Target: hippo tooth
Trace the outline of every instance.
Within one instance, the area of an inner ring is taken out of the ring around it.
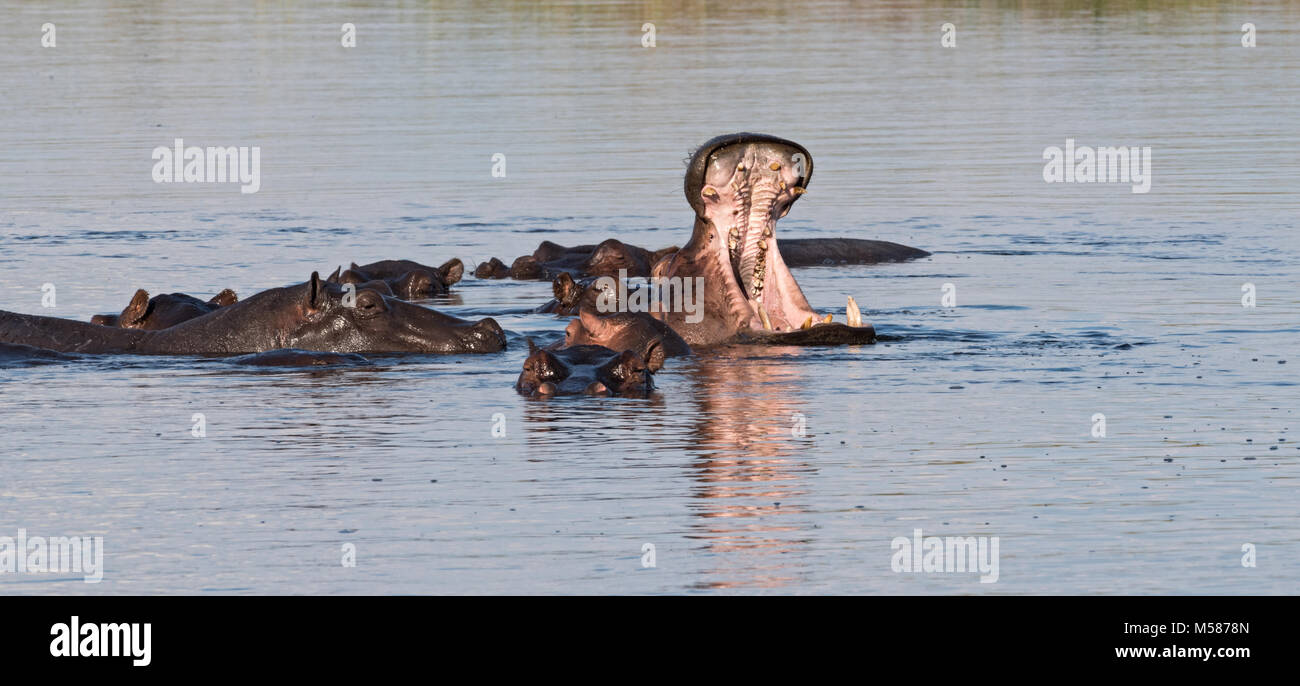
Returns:
[[[803,329],[810,329],[813,325],[814,317],[810,315],[802,325],[800,328]]]
[[[848,325],[852,327],[862,327],[862,320],[860,310],[857,304],[852,296],[848,296],[846,308],[846,317]]]
[[[763,325],[764,330],[768,331],[772,331],[773,329],[770,319],[760,300],[759,305],[759,309],[758,313]]]
[[[706,197],[713,198],[717,198],[718,194],[716,190],[706,185],[702,191],[702,195]]]
[[[832,323],[832,314],[828,313],[824,318],[821,323],[825,324],[829,324]]]
[[[769,166],[770,169],[774,171],[779,171],[781,168],[781,164],[778,162],[772,162]]]
[[[791,192],[795,195],[801,195],[807,192],[805,188],[797,186],[791,187]]]

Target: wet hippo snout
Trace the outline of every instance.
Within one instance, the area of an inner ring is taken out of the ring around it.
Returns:
[[[506,349],[506,339],[505,332],[493,318],[485,318],[472,325],[460,330],[460,337],[467,347],[478,352],[495,352]]]

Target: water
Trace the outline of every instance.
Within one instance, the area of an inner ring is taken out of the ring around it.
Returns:
[[[933,258],[900,265],[796,269],[813,307],[839,313],[852,294],[885,339],[875,346],[830,349],[736,348],[667,363],[655,398],[524,400],[512,391],[528,336],[553,341],[565,321],[526,312],[550,297],[548,283],[464,281],[433,306],[463,316],[494,316],[512,333],[510,350],[494,356],[386,358],[369,367],[314,372],[250,370],[211,360],[117,357],[0,370],[0,534],[104,536],[106,572],[97,586],[70,574],[0,574],[2,593],[1294,593],[1297,579],[1297,298],[1300,15],[1295,4],[1071,3],[1050,11],[993,3],[953,10],[936,3],[762,3],[752,11],[682,3],[468,3],[244,8],[218,3],[70,2],[55,8],[7,2],[0,47],[0,309],[41,314],[42,284],[57,286],[56,315],[79,319],[123,308],[133,291],[250,294],[353,261],[516,258],[546,239],[569,245],[612,237],[653,248],[686,241],[692,216],[680,192],[683,161],[693,146],[718,133],[755,129],[799,140],[817,160],[810,192],[778,227],[784,237],[847,236],[888,239],[934,251]],[[245,196],[233,185],[153,184],[151,150],[180,136],[190,145],[261,145],[262,191]],[[1044,184],[1041,152],[1069,137],[1082,145],[1151,146],[1155,181],[1147,195],[1116,184]],[[892,538],[923,534],[999,537],[1000,577],[892,572]],[[357,48],[339,47],[341,23],[358,25]],[[941,23],[957,25],[957,49],[939,47]],[[40,48],[40,24],[57,24],[57,47]],[[1240,47],[1244,21],[1257,25],[1258,48]],[[641,47],[643,22],[656,23],[656,48]],[[1243,283],[1256,285],[1258,307],[1241,307]],[[493,154],[507,156],[507,178],[491,177]],[[206,415],[206,438],[191,436],[192,414]],[[343,543],[356,545],[356,567],[340,565]],[[1258,567],[1241,566],[1246,543],[1257,547]],[[955,285],[957,308],[941,306],[944,284]],[[656,567],[642,568],[643,544],[655,545]],[[1106,437],[1092,436],[1094,414],[1105,414]],[[490,435],[499,412],[507,435]]]

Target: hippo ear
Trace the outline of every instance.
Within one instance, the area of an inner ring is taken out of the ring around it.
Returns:
[[[326,298],[325,289],[325,285],[320,278],[319,273],[314,271],[311,276],[308,285],[306,306],[310,310],[320,309],[324,304]]]
[[[530,356],[537,351],[537,347],[531,337],[526,339],[528,347],[529,356]]]
[[[147,315],[150,296],[144,289],[138,289],[130,302],[120,315],[119,321],[123,326],[127,326],[139,324]]]
[[[339,283],[341,274],[341,265],[335,268],[337,269],[327,278],[327,282],[335,283]]]
[[[462,279],[464,272],[464,264],[460,259],[454,258],[438,268],[444,285],[450,286],[458,282]]]
[[[224,289],[208,301],[208,303],[219,307],[228,306],[238,301],[237,293],[230,289]]]
[[[665,357],[662,339],[657,338],[651,342],[646,354],[644,357],[646,366],[650,373],[655,373],[663,367]]]
[[[568,295],[574,286],[574,282],[572,276],[566,272],[561,272],[557,278],[553,281],[553,294],[554,298],[562,303],[566,302]]]

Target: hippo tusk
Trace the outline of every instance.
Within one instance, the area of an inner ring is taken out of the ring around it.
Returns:
[[[862,319],[860,309],[852,296],[848,296],[846,308],[846,319],[849,326],[854,327],[862,327]]]
[[[810,329],[813,325],[814,317],[810,315],[806,320],[800,327],[802,329]]]
[[[758,313],[763,326],[764,330],[768,331],[772,331],[773,329],[770,319],[761,301],[758,304],[759,308]]]

